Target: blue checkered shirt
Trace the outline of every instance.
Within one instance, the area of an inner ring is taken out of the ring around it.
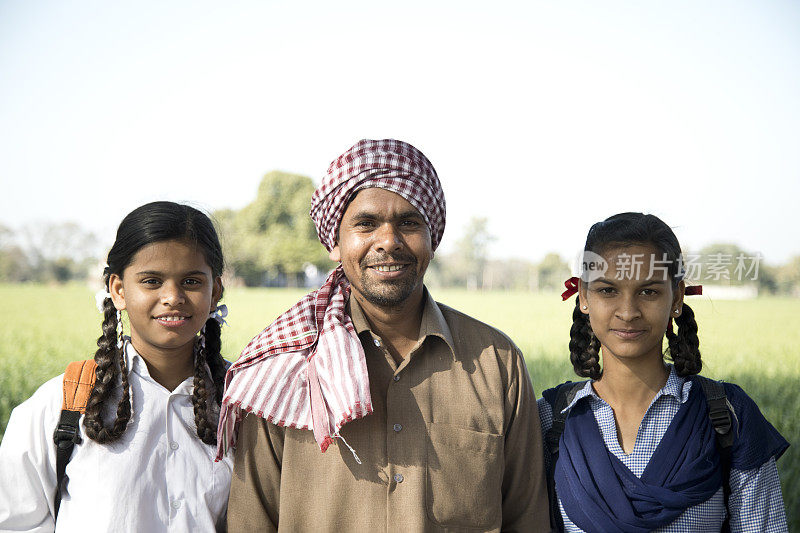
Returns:
[[[707,501],[689,508],[672,523],[655,531],[667,533],[686,533],[719,532],[729,510],[731,532],[787,532],[787,523],[775,458],[773,457],[758,468],[743,471],[732,469],[730,475],[731,493],[726,511],[722,488]],[[656,394],[646,412],[639,428],[633,452],[626,455],[618,441],[615,419],[612,408],[596,394],[590,381],[577,393],[567,410],[587,395],[607,449],[638,477],[642,475],[656,448],[681,404],[687,401],[692,384],[691,380],[679,377],[670,364],[670,374],[664,387]],[[537,401],[544,436],[552,425],[553,417],[551,405],[542,398]],[[559,500],[559,504],[566,532],[580,532],[584,531],[570,521]],[[550,462],[549,451],[545,447],[545,462],[548,469]]]

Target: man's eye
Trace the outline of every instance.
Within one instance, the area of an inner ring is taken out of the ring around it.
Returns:
[[[406,227],[416,227],[420,225],[419,221],[413,220],[405,220],[400,224]]]
[[[187,285],[193,286],[200,285],[202,282],[200,280],[193,278],[189,278],[185,280],[184,279],[184,284]]]
[[[597,289],[597,293],[604,295],[610,295],[614,293],[615,289],[611,287],[604,287]]]
[[[160,280],[153,278],[149,278],[142,280],[141,283],[148,285],[155,285],[160,284]]]
[[[658,294],[658,291],[654,289],[643,289],[642,292],[643,295],[648,296],[654,296]]]

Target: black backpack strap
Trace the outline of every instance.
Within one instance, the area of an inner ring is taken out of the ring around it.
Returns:
[[[96,380],[96,361],[90,360],[72,362],[67,365],[63,379],[63,400],[60,418],[53,435],[53,439],[56,447],[56,467],[57,485],[54,503],[54,519],[57,517],[62,497],[67,481],[65,472],[67,464],[70,460],[75,444],[81,442],[79,427],[80,417],[85,411]]]
[[[706,397],[711,422],[716,434],[717,449],[720,455],[722,474],[724,501],[726,510],[726,518],[720,531],[725,532],[730,531],[728,504],[731,491],[730,482],[731,458],[731,449],[735,437],[731,412],[724,387],[721,382],[698,375],[696,377]]]
[[[557,457],[559,450],[559,443],[560,437],[563,432],[565,422],[568,412],[561,413],[571,402],[574,398],[575,394],[583,387],[585,382],[574,382],[568,381],[557,386],[556,389],[555,399],[552,405],[553,417],[552,425],[546,433],[545,439],[545,443],[552,457]]]
[[[696,377],[700,384],[705,395],[709,411],[709,415],[717,437],[717,441],[721,448],[731,448],[735,437],[733,429],[733,421],[724,386],[721,382],[697,375]]]
[[[79,422],[82,412],[67,410],[66,409],[61,411],[60,419],[53,436],[56,447],[56,467],[57,485],[56,494],[54,502],[54,519],[57,518],[60,506],[65,480],[65,470],[68,462],[70,461],[73,450],[75,444],[81,442],[79,430]]]
[[[556,387],[555,399],[552,405],[553,415],[552,425],[545,434],[545,445],[550,453],[550,461],[547,473],[547,483],[550,511],[551,527],[556,531],[563,531],[563,525],[555,489],[554,472],[559,452],[559,443],[569,411],[562,412],[573,400],[578,391],[584,387],[586,382],[573,382],[569,381]]]

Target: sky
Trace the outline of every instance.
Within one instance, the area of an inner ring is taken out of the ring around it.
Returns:
[[[788,1],[634,1],[406,2],[140,1],[135,2],[0,0],[0,224],[15,229],[42,222],[76,222],[110,244],[120,219],[137,205],[160,198],[188,202],[205,209],[240,208],[252,200],[263,174],[275,169],[308,175],[318,183],[332,160],[361,138],[397,138],[413,143],[432,160],[445,190],[448,218],[441,251],[452,251],[471,216],[487,216],[494,240],[491,257],[539,259],[552,250],[570,258],[581,249],[590,224],[624,210],[656,213],[674,228],[686,252],[714,242],[733,242],[777,265],[800,253],[800,235],[796,223],[800,179],[800,3]]]

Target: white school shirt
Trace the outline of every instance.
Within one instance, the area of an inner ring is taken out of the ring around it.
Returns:
[[[150,377],[145,362],[127,342],[126,354],[131,392],[132,416],[125,432],[118,441],[102,445],[85,436],[82,417],[79,425],[82,442],[76,445],[66,471],[69,481],[61,502],[57,524],[53,521],[56,488],[55,447],[52,436],[60,416],[63,392],[63,375],[45,382],[31,397],[13,410],[0,447],[0,532],[17,531],[52,532],[56,525],[59,533],[96,531],[111,532],[210,532],[224,529],[232,466],[230,457],[215,463],[216,447],[204,444],[197,436],[191,399],[193,378],[189,378],[171,392]],[[112,400],[110,413],[116,413],[116,400]]]

